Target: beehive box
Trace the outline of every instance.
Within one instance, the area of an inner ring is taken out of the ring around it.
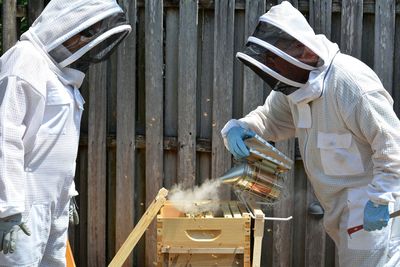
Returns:
[[[165,204],[157,218],[157,234],[158,266],[190,266],[194,267],[219,266],[238,266],[249,267],[251,263],[251,217],[242,204],[235,201],[218,203],[219,207],[218,211],[213,213],[208,212],[198,215],[180,213],[169,201]]]

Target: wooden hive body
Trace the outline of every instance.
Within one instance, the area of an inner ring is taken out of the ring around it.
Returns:
[[[158,266],[189,266],[193,267],[220,266],[240,266],[249,267],[251,263],[251,245],[252,233],[251,229],[252,221],[251,217],[242,204],[235,201],[218,203],[220,208],[219,211],[212,214],[207,212],[201,216],[188,216],[180,212],[169,202],[166,203],[157,217],[157,236]]]

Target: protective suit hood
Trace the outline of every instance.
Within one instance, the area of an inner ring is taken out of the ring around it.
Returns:
[[[272,7],[269,11],[260,17],[258,25],[253,35],[249,37],[248,41],[246,45],[250,48],[250,52],[238,53],[237,57],[260,76],[268,83],[271,79],[285,84],[290,86],[295,89],[286,93],[294,103],[309,102],[321,95],[323,87],[323,80],[328,69],[333,59],[339,50],[337,44],[331,42],[323,35],[316,35],[315,33],[302,14],[288,2],[285,1],[280,4]],[[296,51],[290,54],[290,48],[283,49],[281,43],[290,41],[295,41],[299,44],[303,45],[317,55],[319,58],[318,64],[314,65],[309,64],[296,57]],[[292,68],[296,68],[301,71],[309,71],[308,80],[304,81],[295,79],[298,77],[292,75],[293,71],[286,76],[272,67],[266,61],[271,58],[278,58],[281,62],[284,61],[287,66]]]
[[[123,37],[132,30],[127,21],[122,22],[120,21],[114,25],[107,25],[108,29],[103,29],[100,34],[89,40],[88,43],[76,51],[71,51],[65,54],[63,58],[56,58],[54,51],[60,54],[60,50],[65,42],[88,29],[94,25],[106,19],[120,14],[124,15],[124,12],[115,0],[72,0],[68,1],[62,0],[52,0],[49,3],[27,32],[22,35],[21,40],[29,39],[42,49],[55,64],[61,69],[65,68],[82,57],[106,39],[118,33],[124,33]],[[118,41],[123,40],[121,37]]]

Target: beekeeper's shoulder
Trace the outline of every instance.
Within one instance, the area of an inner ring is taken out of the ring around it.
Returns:
[[[8,50],[0,59],[1,64],[0,79],[9,76],[14,76],[26,82],[32,86],[32,88],[44,96],[46,95],[46,81],[49,74],[49,69],[47,61],[43,54],[35,48],[33,44],[28,41],[18,41],[15,45]]]
[[[333,79],[335,84],[334,89],[336,95],[344,94],[351,95],[354,97],[362,97],[368,94],[379,91],[385,90],[380,80],[374,71],[368,66],[357,58],[350,56],[345,54],[339,53],[335,58],[332,64],[331,68],[332,75],[331,79]]]

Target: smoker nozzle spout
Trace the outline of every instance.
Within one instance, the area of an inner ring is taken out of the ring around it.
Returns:
[[[241,164],[239,165],[234,167],[230,169],[217,179],[219,179],[223,182],[221,183],[229,184],[233,184],[237,182],[246,172],[247,166],[246,164]]]

